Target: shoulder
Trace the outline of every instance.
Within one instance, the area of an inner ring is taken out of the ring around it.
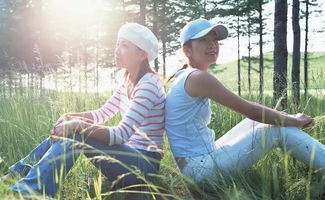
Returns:
[[[162,81],[160,79],[159,75],[154,73],[148,73],[144,75],[141,79],[137,85],[137,87],[141,88],[143,87],[154,88],[158,90],[160,90],[162,87]]]
[[[189,74],[189,75],[185,83],[185,89],[190,96],[207,96],[207,94],[206,93],[211,90],[213,86],[215,86],[220,83],[213,75],[205,71],[200,70],[196,70]]]
[[[158,98],[159,97],[163,94],[164,94],[164,89],[161,83],[160,79],[158,75],[153,73],[148,73],[144,75],[138,83],[136,87],[135,86],[134,94],[145,93],[147,94],[145,95],[152,95]]]
[[[186,81],[186,84],[189,84],[194,87],[194,86],[199,87],[205,86],[209,85],[217,80],[213,75],[205,71],[200,70],[196,70],[192,72],[191,72],[188,77]]]

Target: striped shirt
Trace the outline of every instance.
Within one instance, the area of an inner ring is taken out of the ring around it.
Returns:
[[[95,124],[103,123],[110,119],[118,112],[122,114],[122,119],[118,125],[113,127],[109,127],[109,145],[123,144],[125,143],[139,149],[156,152],[162,150],[164,141],[163,138],[165,120],[164,111],[166,94],[160,82],[158,75],[151,73],[146,73],[139,81],[136,85],[129,99],[127,94],[127,90],[125,86],[123,86],[114,93],[104,105],[100,108],[91,112]]]

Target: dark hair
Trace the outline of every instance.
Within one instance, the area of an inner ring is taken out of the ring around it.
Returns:
[[[147,71],[153,73],[157,73],[150,67],[148,59],[144,59],[140,64],[140,67],[143,68],[147,68]],[[129,73],[126,69],[124,73],[124,77],[126,81],[126,83],[130,84],[129,83]],[[136,83],[137,85],[137,82],[143,77],[139,77],[139,75],[136,79],[135,85]]]
[[[166,84],[175,77],[176,74],[180,71],[184,69],[188,68],[188,64],[184,64],[181,68],[176,71],[173,75],[169,77],[167,81],[165,82]],[[183,47],[185,46],[191,48],[192,44],[192,40],[188,40],[188,41],[184,43]]]

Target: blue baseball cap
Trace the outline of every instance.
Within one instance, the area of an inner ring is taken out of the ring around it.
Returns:
[[[182,46],[188,41],[192,39],[196,39],[202,37],[206,35],[212,30],[216,32],[217,34],[217,39],[220,40],[226,39],[228,35],[228,31],[226,27],[222,25],[217,25],[211,24],[208,20],[204,19],[197,19],[186,24],[182,29],[180,35],[180,41]]]

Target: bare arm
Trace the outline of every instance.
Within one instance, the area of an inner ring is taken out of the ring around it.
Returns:
[[[248,101],[235,94],[226,88],[213,76],[208,73],[203,71],[198,70],[191,73],[188,78],[185,85],[185,89],[190,96],[203,97],[207,97],[237,112],[242,114],[248,118],[260,122],[274,125],[289,126],[303,127],[311,123],[312,119],[308,116],[304,115],[294,116],[287,115],[278,111],[274,110],[262,105]]]
[[[67,113],[62,115],[57,121],[54,125],[54,127],[58,126],[60,124],[65,121],[68,121],[72,119],[79,119],[89,123],[94,123],[94,121],[91,113],[89,112],[81,112],[79,113]]]
[[[69,121],[64,121],[55,127],[53,128],[52,141],[54,142],[58,140],[57,136],[58,137],[67,137],[76,133],[82,134],[103,142],[104,143],[109,143],[109,131],[108,127],[97,125],[92,124],[79,119],[73,119]]]
[[[108,127],[104,126],[91,124],[86,122],[81,122],[80,127],[79,133],[83,135],[85,135],[91,138],[102,142],[106,144],[110,143],[109,138],[110,140],[109,133],[110,135]]]
[[[66,114],[68,118],[73,118],[80,119],[89,123],[94,123],[94,120],[92,115],[91,112],[81,112],[79,113],[70,113]]]

